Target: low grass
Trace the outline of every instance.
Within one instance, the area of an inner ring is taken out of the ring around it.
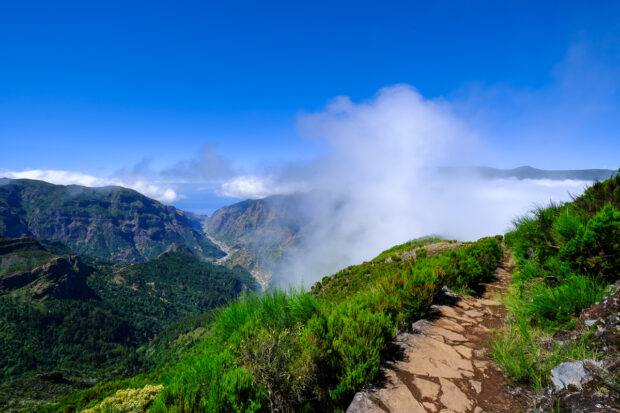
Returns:
[[[494,336],[491,341],[491,354],[497,363],[510,378],[516,382],[528,384],[537,391],[541,391],[549,381],[551,369],[562,362],[580,360],[587,358],[596,358],[603,355],[596,348],[591,332],[585,332],[577,341],[570,341],[562,344],[553,340],[551,335],[541,328],[532,326],[526,319],[518,319],[508,324],[505,328],[495,331]]]

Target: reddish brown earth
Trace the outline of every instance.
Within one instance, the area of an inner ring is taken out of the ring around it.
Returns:
[[[459,413],[500,412],[519,412],[527,410],[527,403],[524,394],[509,386],[500,370],[492,362],[487,354],[490,329],[501,325],[506,311],[496,299],[509,285],[512,271],[506,255],[492,283],[484,285],[486,290],[481,297],[462,296],[447,291],[445,303],[434,306],[434,317],[414,323],[412,332],[400,332],[396,338],[397,356],[381,370],[382,379],[371,388],[357,393],[348,409],[347,413],[455,412]]]

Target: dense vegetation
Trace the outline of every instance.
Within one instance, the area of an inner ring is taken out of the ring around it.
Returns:
[[[148,384],[163,384],[164,388],[151,407],[151,411],[204,411],[217,412],[240,411],[337,411],[346,405],[355,391],[375,379],[382,359],[397,331],[426,314],[444,285],[465,290],[492,276],[503,254],[498,238],[486,238],[432,255],[421,253],[430,240],[411,243],[381,255],[374,260],[345,270],[347,277],[341,272],[314,286],[312,292],[294,291],[288,292],[272,291],[261,296],[250,294],[208,316],[196,331],[192,346],[186,347],[180,360],[161,365],[148,376],[137,377],[134,382],[122,381],[102,384],[63,401],[58,408],[81,408],[114,394],[118,388],[142,387]],[[404,253],[418,250],[415,258]],[[393,259],[385,260],[386,254]]]
[[[137,262],[155,258],[172,244],[189,248],[194,254],[207,259],[214,259],[225,255],[200,231],[196,230],[182,212],[173,207],[164,205],[129,189],[118,187],[90,188],[74,185],[65,186],[55,185],[40,181],[0,179],[0,235],[10,237],[29,235],[41,240],[51,240],[60,241],[79,253],[120,262]]]
[[[55,393],[75,391],[103,378],[132,376],[157,364],[180,345],[164,341],[173,333],[176,341],[180,331],[187,331],[189,325],[194,331],[197,320],[204,320],[204,312],[222,305],[235,298],[241,293],[255,290],[256,283],[250,274],[242,268],[230,269],[204,262],[185,250],[170,251],[151,261],[125,266],[112,264],[96,259],[57,254],[68,250],[56,244],[45,244],[29,237],[0,239],[0,336],[0,382],[0,410],[13,400],[16,391],[25,399],[53,399]],[[44,373],[44,378],[51,372],[52,383],[34,379],[34,373]],[[145,347],[152,339],[153,347]],[[168,325],[172,333],[166,333]]]
[[[586,331],[579,340],[562,345],[553,342],[550,338],[561,331],[573,327],[581,311],[602,298],[605,294],[606,286],[620,279],[620,174],[615,177],[595,184],[572,202],[536,208],[532,213],[517,219],[514,224],[514,230],[506,235],[506,242],[511,248],[517,267],[512,288],[506,302],[510,315],[508,326],[499,332],[493,343],[493,355],[509,376],[515,380],[527,383],[539,389],[548,381],[551,368],[561,362],[596,355],[598,348]]]
[[[53,258],[54,254],[36,240],[30,237],[16,238],[8,238],[0,236],[0,276],[22,271],[27,271],[37,266],[42,265],[48,262]]]
[[[90,284],[101,299],[111,304],[120,312],[130,318],[133,328],[144,338],[150,340],[172,322],[188,315],[202,313],[210,309],[222,306],[238,296],[242,292],[256,289],[257,285],[254,279],[245,269],[238,267],[231,269],[202,261],[187,251],[168,251],[157,258],[144,263],[140,263],[109,270],[111,275],[104,277],[92,277]]]

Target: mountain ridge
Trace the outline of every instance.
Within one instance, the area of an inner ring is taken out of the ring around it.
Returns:
[[[570,179],[575,180],[596,181],[605,180],[618,174],[618,171],[607,169],[586,169],[564,170],[548,170],[535,168],[527,165],[509,169],[504,169],[480,166],[474,167],[442,167],[437,169],[441,175],[453,176],[464,173],[475,174],[483,178],[491,179],[504,178],[515,178],[520,180],[529,179],[540,179],[563,180]]]
[[[0,182],[0,235],[15,237],[27,235],[38,239],[60,241],[78,252],[118,262],[139,262],[154,258],[166,250],[172,243],[188,247],[198,256],[207,260],[214,260],[223,256],[223,252],[192,224],[182,211],[149,198],[131,189],[113,186],[92,188],[75,185],[62,186],[34,180],[14,180],[3,178]]]

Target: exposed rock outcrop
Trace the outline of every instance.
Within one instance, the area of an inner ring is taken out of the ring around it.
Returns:
[[[256,200],[248,200],[218,209],[209,217],[205,218],[203,222],[204,230],[218,246],[227,252],[227,256],[218,262],[231,267],[239,265],[251,272],[263,287],[267,287],[272,272],[285,253],[297,245],[308,229],[312,222],[312,210],[313,206],[311,194],[298,193],[289,195],[278,195]]]

